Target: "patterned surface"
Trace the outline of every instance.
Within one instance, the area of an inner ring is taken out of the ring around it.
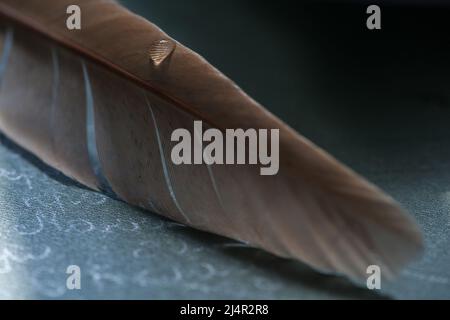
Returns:
[[[259,250],[246,247],[230,240],[190,229],[147,212],[142,212],[127,205],[81,187],[44,165],[3,138],[0,147],[0,298],[82,298],[116,299],[211,298],[296,298],[377,297],[366,290],[354,288],[351,284],[339,278],[322,276],[298,263],[276,258]],[[81,269],[81,290],[66,290],[66,270],[69,265],[78,265]]]

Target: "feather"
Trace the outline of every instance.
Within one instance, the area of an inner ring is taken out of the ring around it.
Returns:
[[[422,237],[417,225],[390,197],[337,161],[267,111],[200,56],[171,38],[156,26],[109,0],[30,0],[24,1],[0,0],[0,13],[2,17],[0,76],[0,129],[12,139],[67,175],[93,189],[101,191],[131,204],[160,214],[187,225],[229,237],[269,251],[281,257],[298,259],[323,272],[342,274],[356,281],[365,279],[368,265],[380,265],[383,276],[390,277],[396,274],[422,250]],[[261,176],[255,165],[175,165],[170,161],[171,133],[178,128],[192,129],[194,120],[201,120],[206,128],[280,129],[280,169],[277,175]],[[65,26],[67,5],[78,4],[82,11],[82,30],[68,30]]]

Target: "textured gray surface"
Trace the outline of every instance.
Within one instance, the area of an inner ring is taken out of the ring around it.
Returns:
[[[229,240],[186,228],[84,189],[49,169],[3,138],[0,147],[0,298],[35,298],[378,298],[387,296],[397,298],[450,298],[450,147],[449,43],[439,41],[449,34],[439,24],[446,12],[412,19],[422,24],[402,24],[401,14],[406,10],[383,12],[384,30],[379,33],[367,33],[359,7],[302,7],[294,11],[282,0],[274,3],[243,1],[134,1],[121,1],[153,21],[179,40],[204,55],[254,97],[299,131],[387,191],[414,215],[425,233],[426,247],[424,256],[408,268],[397,281],[391,284],[382,283],[383,295],[357,288],[343,279],[320,275],[299,263],[276,258],[259,250],[242,247]],[[78,264],[82,271],[82,291],[65,290],[66,269],[69,264]]]
[[[336,298],[377,297],[366,290],[354,288],[350,283],[338,278],[319,275],[299,263],[276,258],[259,250],[246,247],[230,240],[193,230],[85,189],[81,188],[2,138],[0,148],[0,298],[64,298],[135,299],[260,298]],[[70,291],[66,289],[66,270],[69,265],[78,265],[81,269],[81,290]]]

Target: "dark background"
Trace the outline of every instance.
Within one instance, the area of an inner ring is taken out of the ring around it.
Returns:
[[[336,145],[343,143],[358,146],[378,141],[387,147],[396,145],[399,139],[412,135],[436,139],[448,136],[447,118],[449,105],[450,63],[448,58],[450,51],[450,10],[444,6],[408,5],[392,6],[393,1],[378,2],[382,8],[382,30],[371,31],[366,28],[366,6],[347,1],[319,2],[315,1],[213,1],[201,0],[179,1],[131,1],[121,1],[132,10],[146,17],[176,39],[201,54],[267,108],[293,127],[346,162],[353,163],[353,157]],[[403,4],[409,1],[396,1]]]

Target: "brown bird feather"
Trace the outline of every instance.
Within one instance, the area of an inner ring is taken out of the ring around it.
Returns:
[[[339,273],[358,280],[365,279],[368,265],[379,265],[385,277],[393,276],[422,249],[422,236],[415,223],[392,199],[301,136],[258,104],[200,56],[172,39],[156,26],[109,0],[0,0],[1,29],[0,94],[0,129],[12,139],[67,175],[91,188],[112,194],[129,203],[150,210],[188,225],[239,240],[267,250],[279,256],[298,259],[324,272]],[[274,176],[260,176],[258,167],[249,165],[174,165],[170,160],[171,134],[174,129],[185,128],[192,131],[193,120],[202,120],[209,128],[280,129],[280,172]],[[82,30],[66,29],[66,7],[73,4],[80,5],[82,12]]]

